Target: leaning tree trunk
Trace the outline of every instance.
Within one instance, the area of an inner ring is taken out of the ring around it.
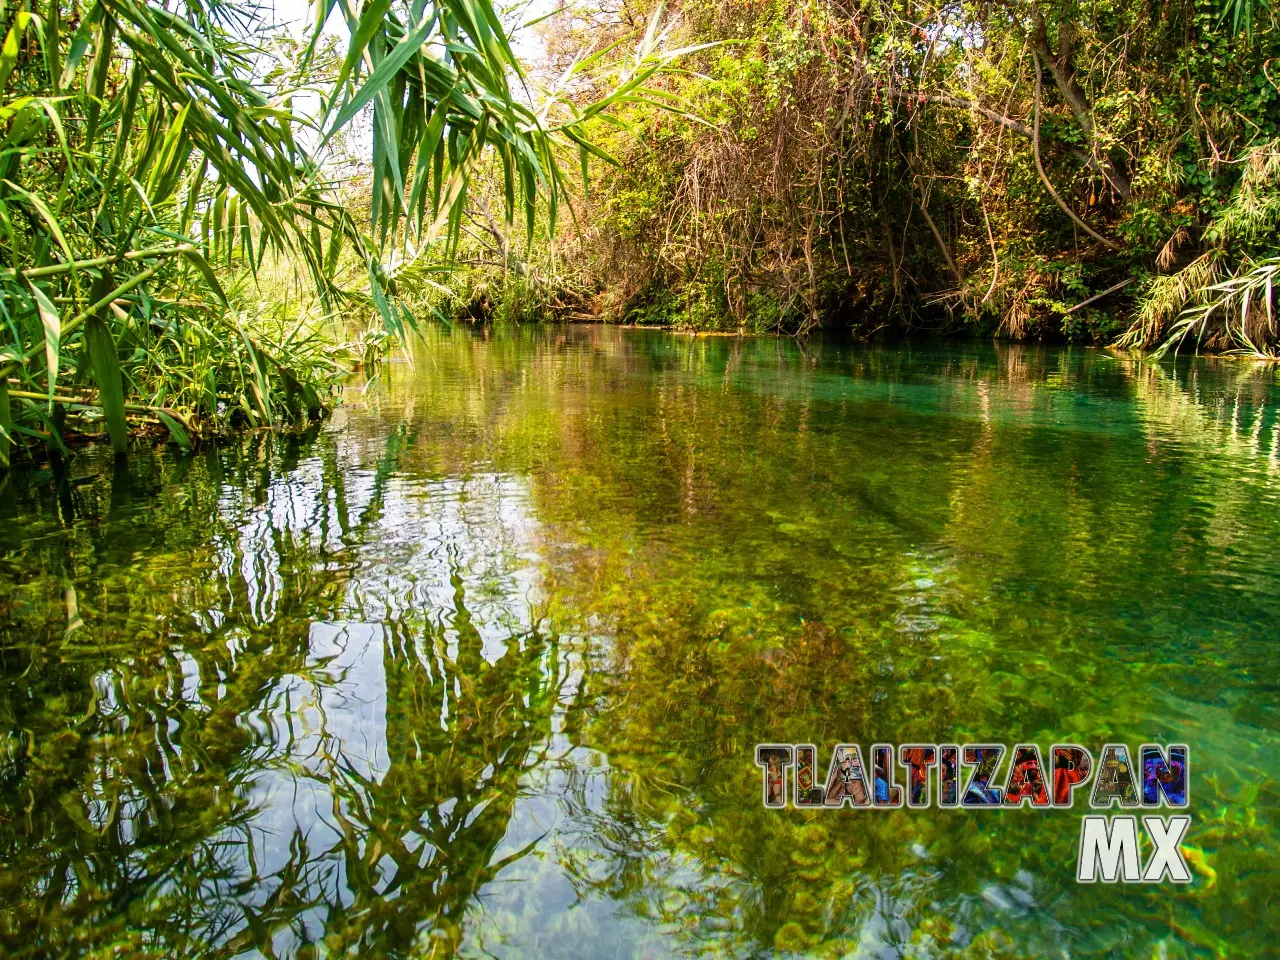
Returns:
[[[1101,173],[1123,199],[1128,200],[1131,193],[1131,185],[1127,174],[1119,165],[1115,164],[1098,142],[1092,107],[1086,93],[1078,81],[1073,58],[1076,28],[1074,23],[1065,19],[1059,20],[1056,52],[1049,44],[1045,22],[1042,14],[1037,11],[1034,31],[1031,39],[1034,49],[1044,61],[1065,101],[1075,117]]]

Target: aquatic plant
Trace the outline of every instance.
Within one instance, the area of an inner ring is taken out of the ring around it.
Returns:
[[[864,348],[766,338],[693,338],[611,328],[425,328],[414,363],[388,365],[331,421],[297,434],[255,430],[184,456],[142,448],[124,470],[104,446],[77,457],[75,475],[14,471],[0,496],[0,950],[9,955],[237,956],[518,954],[576,958],[605,941],[621,955],[844,956],[859,950],[930,957],[1269,957],[1274,950],[1239,921],[1243,901],[1266,930],[1277,925],[1277,699],[1273,686],[1277,516],[1257,507],[1280,483],[1276,365],[1189,359],[1159,366],[1099,351],[1007,345]],[[1022,734],[1039,742],[1187,738],[1196,764],[1189,887],[1075,885],[1076,815],[764,810],[752,746],[776,738],[832,743],[963,737],[1002,739]]]

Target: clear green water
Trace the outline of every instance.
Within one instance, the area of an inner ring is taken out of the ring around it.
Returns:
[[[1280,393],[1272,369],[1219,360],[1150,367],[1096,351],[977,346],[893,348],[687,338],[640,331],[544,328],[429,334],[412,367],[397,363],[308,436],[256,435],[190,457],[144,453],[125,474],[99,449],[77,455],[67,481],[33,470],[0,479],[0,952],[6,955],[565,956],[1135,957],[1276,957],[1280,920],[1280,662]],[[1191,887],[1077,886],[1073,872],[1081,811],[765,811],[751,751],[757,741],[994,741],[1187,741],[1192,747]]]

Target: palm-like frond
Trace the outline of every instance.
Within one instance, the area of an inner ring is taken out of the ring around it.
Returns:
[[[61,444],[58,409],[97,407],[120,450],[123,418],[142,410],[187,443],[192,420],[215,421],[233,411],[258,424],[317,407],[340,372],[312,337],[279,331],[276,337],[241,319],[222,282],[242,270],[255,274],[269,255],[301,264],[327,312],[352,299],[334,280],[342,257],[364,263],[369,299],[390,331],[401,332],[410,315],[395,299],[395,270],[441,240],[447,257],[455,249],[470,178],[487,152],[501,158],[509,223],[520,209],[531,232],[538,202],[545,202],[553,220],[566,184],[558,159],[564,150],[600,155],[582,128],[593,115],[644,96],[646,84],[675,54],[659,53],[658,11],[629,70],[603,100],[580,110],[554,92],[535,103],[500,18],[489,0],[317,0],[314,32],[288,70],[263,73],[272,53],[259,9],[210,0],[187,0],[176,8],[154,0],[90,0],[83,8],[60,0],[0,5],[0,323],[9,335],[0,355],[0,378],[15,405],[0,424],[0,444],[28,435]],[[328,184],[320,159],[333,135],[368,110],[372,116],[372,237],[365,235]],[[317,83],[323,25],[335,15],[347,25],[351,39],[330,84]],[[296,106],[318,92],[322,105],[314,117]]]
[[[469,185],[482,156],[492,150],[499,157],[508,224],[520,214],[528,235],[533,233],[538,202],[545,202],[553,230],[567,180],[559,161],[567,150],[581,162],[584,178],[588,154],[613,162],[589,137],[585,128],[592,118],[625,104],[657,99],[650,81],[688,50],[664,50],[665,32],[659,32],[663,6],[658,5],[630,63],[614,80],[607,95],[582,108],[562,94],[568,81],[595,66],[603,53],[579,59],[550,91],[531,91],[498,14],[486,0],[439,0],[394,7],[388,0],[372,0],[359,10],[348,0],[322,0],[321,25],[334,7],[341,9],[351,40],[324,123],[329,137],[368,107],[372,112],[372,210],[379,243],[384,246],[401,225],[408,257],[396,256],[398,270],[438,240],[444,240],[447,263],[458,242]],[[679,111],[680,104],[661,100],[661,109]]]

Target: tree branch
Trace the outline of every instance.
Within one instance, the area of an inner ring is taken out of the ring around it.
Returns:
[[[1098,146],[1095,123],[1087,94],[1076,79],[1076,72],[1072,63],[1076,26],[1069,20],[1060,20],[1058,28],[1058,48],[1056,52],[1049,46],[1046,26],[1042,15],[1038,10],[1032,35],[1033,54],[1043,57],[1058,88],[1076,120],[1090,147],[1091,157],[1099,171],[1123,199],[1128,200],[1132,191],[1128,177]]]
[[[1069,315],[1131,284],[1136,278],[1130,277],[1094,295],[1064,311],[1064,315]]]
[[[899,99],[907,100],[923,98],[924,102],[975,112],[1025,138],[1030,141],[1033,136],[1033,131],[1019,121],[990,108],[984,106],[979,103],[944,94],[912,94],[908,92],[897,93]],[[1071,146],[1069,153],[1087,166],[1106,176],[1098,162],[1087,153]]]
[[[1094,230],[1067,205],[1056,191],[1044,170],[1041,160],[1039,146],[1039,121],[1041,101],[1041,66],[1039,57],[1033,50],[1033,58],[1035,69],[1035,93],[1032,137],[1033,151],[1036,167],[1042,181],[1052,197],[1064,212],[1088,234],[1110,249],[1119,250],[1119,246],[1108,240]]]

